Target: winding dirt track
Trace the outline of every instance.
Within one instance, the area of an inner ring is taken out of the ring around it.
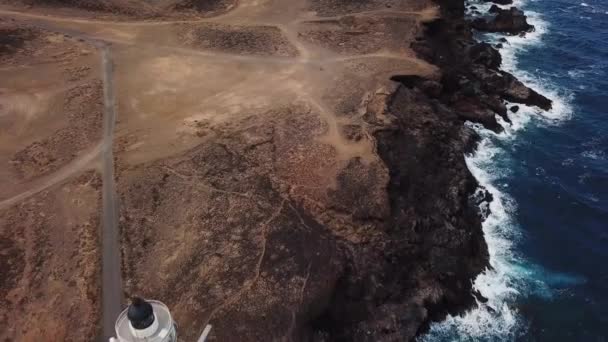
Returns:
[[[0,209],[5,209],[38,193],[73,176],[78,173],[90,167],[91,163],[95,161],[99,156],[103,149],[103,142],[94,147],[94,148],[56,172],[35,182],[34,186],[27,190],[4,200],[0,201]]]

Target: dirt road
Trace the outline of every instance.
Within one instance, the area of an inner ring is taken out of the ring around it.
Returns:
[[[102,317],[103,341],[114,335],[114,322],[121,310],[122,300],[122,288],[119,238],[116,195],[114,178],[113,141],[116,113],[116,102],[114,94],[113,75],[113,66],[110,47],[104,44],[102,48],[102,64],[104,99],[103,144],[102,160],[103,198],[103,213],[102,220],[103,228],[102,237]]]

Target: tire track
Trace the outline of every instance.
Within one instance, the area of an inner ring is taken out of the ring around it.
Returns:
[[[56,184],[60,183],[66,179],[78,173],[91,167],[91,163],[95,161],[99,156],[103,147],[103,143],[100,143],[90,150],[90,151],[75,159],[63,168],[45,178],[36,186],[26,191],[22,192],[4,200],[0,201],[0,210],[7,208],[28,198]]]

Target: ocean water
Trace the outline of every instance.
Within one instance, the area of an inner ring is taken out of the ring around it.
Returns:
[[[537,31],[524,37],[507,37],[509,43],[501,50],[504,68],[554,101],[553,110],[546,112],[523,106],[517,114],[512,114],[513,125],[503,123],[506,132],[497,135],[474,125],[484,138],[477,153],[466,158],[469,169],[495,197],[489,205],[492,213],[482,225],[488,245],[492,269],[478,276],[473,285],[489,300],[463,316],[448,317],[444,322],[433,324],[429,333],[421,337],[420,341],[608,341],[608,0],[516,0],[514,4],[525,11]],[[501,35],[483,34],[477,39],[496,43]],[[490,7],[487,3],[471,1],[483,12]]]

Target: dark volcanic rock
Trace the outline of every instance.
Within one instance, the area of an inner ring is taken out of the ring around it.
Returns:
[[[384,221],[386,235],[358,252],[337,285],[327,309],[311,323],[316,337],[324,341],[408,340],[426,328],[430,321],[440,319],[448,313],[457,314],[475,304],[470,279],[487,267],[488,255],[481,227],[481,215],[476,205],[471,204],[471,197],[478,185],[465,165],[464,154],[472,152],[480,137],[472,130],[462,124],[463,119],[459,113],[443,104],[439,99],[446,93],[441,82],[410,75],[395,75],[391,79],[402,84],[389,99],[385,115],[392,117],[391,125],[383,127],[374,133],[379,155],[390,171],[390,179],[387,187],[390,200],[390,217]],[[365,117],[369,125],[379,121],[370,114]],[[434,292],[432,299],[420,294],[421,290]],[[364,193],[355,195],[352,199],[365,197]],[[382,261],[374,260],[374,256],[381,256]],[[350,197],[340,194],[341,199]]]
[[[411,75],[395,75],[390,78],[393,81],[398,82],[402,84],[406,87],[411,89],[416,87],[423,91],[426,95],[432,98],[437,98],[441,95],[442,89],[441,83],[431,80],[427,80],[419,76]]]
[[[486,91],[499,94],[505,99],[509,101],[538,107],[544,110],[550,110],[552,106],[551,100],[531,89],[526,86],[511,74],[503,71],[496,72],[486,69],[474,68],[473,71],[478,78],[484,82],[484,87]]]
[[[458,18],[464,16],[465,6],[465,1],[459,0],[436,0],[435,2],[441,5],[442,12],[442,16],[446,18]]]
[[[432,98],[438,98],[441,94],[442,90],[442,86],[441,83],[434,81],[430,80],[426,80],[420,84],[420,89],[428,96]]]
[[[510,109],[511,112],[516,113],[518,112],[520,108],[518,107],[520,106],[512,106]]]
[[[0,28],[0,55],[7,53],[11,53],[17,50],[22,47],[25,41],[30,40],[34,38],[36,34],[33,30],[23,29],[14,29]]]
[[[398,82],[411,89],[425,81],[426,80],[422,77],[417,75],[395,75],[390,78],[393,81]]]
[[[436,274],[440,277],[427,283],[428,288],[438,290],[441,295],[434,303],[426,303],[428,317],[421,316],[419,311],[410,309],[416,307],[415,300],[408,305],[409,309],[399,316],[399,320],[419,322],[423,324],[430,319],[438,319],[447,313],[457,313],[473,304],[470,277],[486,267],[488,257],[477,208],[470,205],[468,199],[477,187],[477,183],[467,169],[463,156],[478,137],[463,125],[458,115],[449,108],[430,98],[417,87],[401,86],[389,102],[389,112],[398,118],[394,130],[384,130],[376,133],[379,154],[392,171],[389,187],[393,217],[388,230],[396,241],[417,241],[427,247],[417,250],[415,244],[399,248],[387,256],[394,260],[424,260],[425,265],[405,264],[395,268],[397,279],[432,279],[424,275]],[[377,322],[382,325],[389,316],[380,312]],[[364,340],[364,331],[370,326],[366,325],[360,335],[346,340]],[[404,305],[397,302],[391,305],[393,309],[398,309]],[[385,283],[387,289],[393,288],[393,284]],[[443,191],[449,196],[444,197],[438,194]],[[427,257],[403,257],[417,255]],[[412,278],[412,273],[419,275]]]
[[[474,41],[470,28],[482,28],[488,31],[501,31],[515,34],[531,30],[532,26],[527,23],[523,12],[516,9],[504,10],[497,7],[492,10],[498,15],[489,23],[482,19],[469,26],[465,24],[462,13],[454,6],[444,8],[442,18],[426,25],[425,37],[412,44],[412,48],[422,57],[439,66],[442,72],[440,96],[428,103],[427,92],[423,91],[422,81],[404,77],[398,78],[404,85],[393,98],[401,105],[391,107],[400,120],[400,128],[408,132],[410,125],[416,125],[416,119],[404,113],[418,113],[418,117],[427,118],[422,122],[434,131],[441,131],[435,121],[439,112],[444,123],[454,122],[454,117],[461,121],[470,121],[480,123],[486,128],[498,132],[502,130],[496,119],[496,115],[501,116],[506,122],[510,122],[504,100],[531,105],[547,110],[551,108],[551,101],[523,84],[512,75],[500,70],[501,58],[499,52],[488,43],[478,43]],[[486,189],[478,188],[470,198],[467,208],[471,210],[476,209],[484,219],[489,215],[489,203],[493,197]],[[380,147],[381,155],[388,165],[398,165],[394,169],[399,170],[413,166],[406,166],[407,158],[397,161],[393,154],[405,156],[412,154],[410,149],[401,153],[398,149],[390,152],[385,151]],[[462,308],[463,301],[454,300],[442,306],[430,306],[430,319],[440,319],[442,315],[451,310],[457,311]],[[456,146],[466,153],[475,147],[479,137],[473,134],[467,135],[464,131],[459,134],[468,142],[448,143],[452,147]],[[416,139],[425,133],[407,134],[405,140],[410,139],[409,145],[419,146]],[[483,253],[476,253],[477,257],[470,259],[471,265],[480,265]],[[479,293],[472,293],[481,302],[488,301]],[[390,146],[401,146],[395,140]],[[446,139],[444,135],[435,137],[441,140]],[[450,0],[438,0],[441,5]],[[518,106],[513,106],[511,111],[515,112]],[[460,245],[466,244],[463,240],[459,240]],[[464,176],[451,175],[457,179]],[[399,193],[406,193],[406,188]],[[468,291],[466,298],[470,298]]]
[[[524,85],[509,73],[497,70],[501,63],[501,57],[498,51],[489,44],[485,43],[476,43],[472,37],[469,29],[456,19],[449,21],[442,19],[429,24],[426,31],[427,39],[413,43],[413,48],[424,58],[442,67],[443,74],[441,79],[442,89],[441,101],[455,110],[460,119],[480,123],[490,130],[497,132],[502,130],[496,119],[495,115],[501,116],[506,122],[510,122],[506,107],[501,98],[514,102],[533,105],[546,110],[551,109],[551,101]]]
[[[453,104],[454,109],[456,110],[459,116],[464,120],[471,121],[471,122],[480,123],[485,127],[497,133],[503,130],[502,126],[497,122],[495,115],[496,113],[488,108],[481,105],[474,100],[469,99],[465,99],[460,102],[457,102]]]
[[[508,5],[513,3],[513,0],[483,0],[483,2],[490,3],[490,2],[493,3],[503,5]]]
[[[478,301],[482,303],[486,303],[488,302],[488,298],[484,297],[481,293],[480,291],[476,290],[472,292],[474,293],[473,294]]]
[[[473,63],[485,65],[487,67],[493,69],[497,69],[500,67],[502,60],[500,53],[489,44],[487,43],[480,43],[471,47],[469,51],[469,57]]]
[[[495,17],[489,21],[482,18],[475,19],[471,24],[472,27],[480,31],[493,32],[501,32],[514,35],[529,32],[534,30],[534,26],[529,24],[525,15],[524,12],[514,7],[507,10],[504,10],[494,5],[490,10],[491,13],[496,13]]]
[[[473,38],[469,26],[463,23],[464,19],[455,6],[452,10],[444,9],[443,18],[428,24],[425,33],[425,38],[413,43],[412,48],[422,57],[439,66],[442,72],[441,82],[441,94],[431,107],[443,114],[443,120],[451,122],[454,115],[460,120],[480,123],[487,128],[497,132],[503,129],[496,120],[496,115],[501,116],[506,122],[510,122],[504,100],[537,106],[546,110],[551,109],[551,101],[523,84],[512,75],[500,70],[501,58],[499,52],[487,43],[476,43]],[[515,9],[507,10],[495,9],[498,14],[491,24],[483,21],[483,28],[490,31],[503,31],[515,34],[532,29],[525,20],[522,12]],[[407,89],[401,89],[395,97],[408,96],[403,102],[411,105],[399,108],[399,112],[409,112],[422,113],[431,129],[435,129],[433,116],[429,110],[422,110],[419,104],[429,100],[421,100],[423,92],[421,87],[410,82]],[[474,195],[470,197],[468,208],[476,208],[484,219],[489,215],[489,204],[493,196],[485,189],[478,188]],[[430,319],[439,319],[449,310],[459,310],[458,301],[454,301],[443,306],[430,306]],[[475,135],[470,135],[465,139],[469,142],[459,144],[466,153],[474,148],[479,138]],[[483,302],[487,300],[479,293],[472,293],[477,300]],[[470,262],[481,262],[479,253],[475,260]],[[390,155],[382,154],[384,160],[390,159]],[[437,1],[441,4],[449,0]]]
[[[496,5],[492,5],[489,10],[488,12],[491,13],[495,13],[493,14],[500,13],[498,12],[502,9],[500,7]]]
[[[480,186],[470,198],[470,205],[474,207],[479,208],[482,218],[485,219],[489,216],[490,212],[489,205],[493,201],[493,197],[491,193],[486,189]]]

